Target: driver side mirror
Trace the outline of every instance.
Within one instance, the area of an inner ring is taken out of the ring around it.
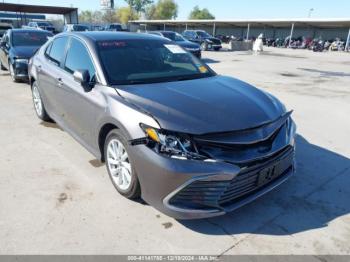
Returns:
[[[79,83],[80,83],[82,87],[83,87],[86,92],[91,91],[91,90],[93,87],[93,83],[90,82],[90,75],[88,70],[76,70],[73,74],[74,80]]]

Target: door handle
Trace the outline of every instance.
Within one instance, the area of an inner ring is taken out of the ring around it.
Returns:
[[[63,85],[63,83],[62,78],[57,78],[57,85],[58,87],[62,87]]]
[[[37,71],[40,72],[42,71],[42,66],[40,65],[37,67]]]

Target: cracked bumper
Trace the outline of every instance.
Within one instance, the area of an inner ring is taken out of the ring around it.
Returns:
[[[133,164],[141,184],[142,198],[157,209],[166,214],[177,219],[198,219],[219,216],[239,208],[253,201],[257,198],[272,190],[287,180],[294,172],[294,149],[290,153],[290,157],[287,164],[290,168],[268,183],[231,202],[227,202],[221,205],[219,201],[229,187],[242,172],[238,166],[223,162],[209,162],[190,160],[181,160],[164,157],[143,145],[131,147],[131,155],[134,162]],[[191,189],[181,196],[184,201],[184,205],[172,200],[182,192]],[[254,171],[257,174],[262,170],[266,169],[266,165]],[[191,186],[195,186],[195,189],[204,188],[203,192],[195,191]],[[257,181],[260,177],[257,175]]]

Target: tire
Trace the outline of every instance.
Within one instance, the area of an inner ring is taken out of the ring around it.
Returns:
[[[104,153],[106,166],[108,173],[113,185],[120,194],[129,199],[136,199],[140,197],[141,193],[141,189],[139,181],[134,167],[133,162],[128,151],[129,146],[125,138],[119,129],[113,129],[107,136],[104,147]],[[122,148],[118,146],[122,146]]]
[[[39,119],[43,120],[41,121],[50,122],[51,120],[51,119],[47,113],[41,97],[39,89],[36,81],[35,80],[32,84],[32,95],[34,108],[37,115]]]
[[[217,51],[220,51],[221,48],[216,48],[213,50]]]
[[[205,42],[203,42],[203,44],[202,42],[200,46],[202,51],[207,51],[208,49],[208,44]]]
[[[6,69],[2,64],[0,60],[0,68],[2,71],[6,71]]]
[[[13,82],[18,82],[19,80],[16,75],[13,67],[13,63],[12,65],[10,61],[9,62],[9,69],[11,78]]]

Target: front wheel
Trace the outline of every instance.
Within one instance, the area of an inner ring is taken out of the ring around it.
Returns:
[[[13,64],[9,61],[9,69],[11,78],[13,82],[18,82],[18,78],[17,78]]]
[[[32,96],[33,100],[34,108],[39,119],[43,120],[44,121],[50,121],[51,119],[47,113],[43,103],[42,100],[37,83],[38,82],[33,82],[32,87]]]
[[[105,144],[104,148],[104,152],[107,170],[109,174],[111,180],[114,186],[119,193],[129,199],[134,199],[139,198],[141,194],[141,190],[140,186],[135,169],[134,168],[128,152],[128,144],[122,133],[117,129],[113,129],[108,135]]]
[[[201,45],[201,50],[203,51],[207,51],[208,49],[208,44],[205,42],[204,41]]]
[[[0,69],[4,71],[7,69],[3,66],[3,65],[1,61],[0,62]]]

